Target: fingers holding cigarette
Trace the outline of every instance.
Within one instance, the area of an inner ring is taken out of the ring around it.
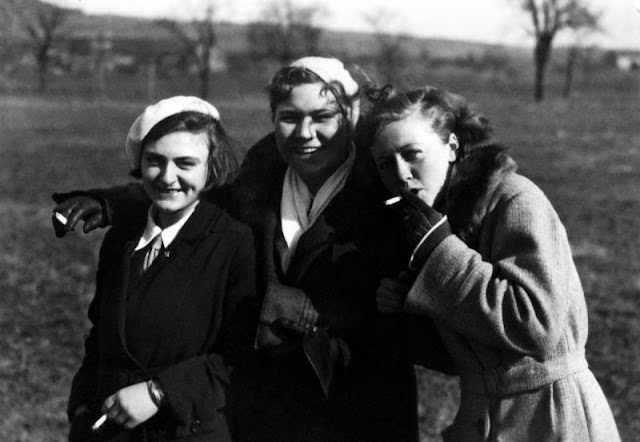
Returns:
[[[55,207],[53,211],[53,221],[57,236],[61,237],[65,235],[67,231],[73,230],[78,222],[84,222],[83,231],[87,233],[99,227],[106,225],[106,220],[100,200],[90,196],[74,196],[62,202]]]

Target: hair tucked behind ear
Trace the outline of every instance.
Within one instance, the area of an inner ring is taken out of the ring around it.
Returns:
[[[373,99],[373,103],[362,130],[366,132],[362,138],[370,145],[374,143],[381,129],[386,125],[418,113],[426,118],[434,131],[446,142],[452,133],[456,135],[460,146],[458,158],[463,157],[471,150],[481,145],[490,138],[492,130],[488,120],[471,110],[466,99],[461,96],[436,87],[428,86],[402,93],[397,93],[389,84],[381,88],[371,88],[365,93],[368,98]]]

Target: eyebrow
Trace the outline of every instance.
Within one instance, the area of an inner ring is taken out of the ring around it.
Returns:
[[[407,143],[397,148],[396,151],[401,151],[409,149],[416,149],[415,145],[418,143],[412,142],[409,143]]]
[[[340,108],[336,105],[329,105],[326,107],[319,108],[308,112],[311,115],[322,113],[331,113],[336,114],[340,113]],[[276,113],[297,114],[295,115],[302,114],[306,114],[306,112],[300,110],[294,107],[286,107],[286,105],[282,108],[277,110]]]
[[[200,162],[199,158],[195,156],[191,156],[186,155],[184,156],[173,157],[172,160],[174,161],[187,160],[191,160],[196,162]],[[167,159],[168,157],[164,155],[157,153],[153,152],[145,151],[145,153],[148,157],[157,158]]]

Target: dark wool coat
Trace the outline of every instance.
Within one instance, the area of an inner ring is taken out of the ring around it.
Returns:
[[[618,441],[619,437],[609,406],[595,378],[587,367],[584,352],[588,326],[585,299],[563,225],[542,191],[526,178],[515,173],[516,167],[500,146],[488,145],[473,151],[455,167],[441,209],[448,216],[455,235],[445,238],[428,258],[408,295],[405,306],[410,311],[429,315],[436,320],[445,343],[452,356],[461,379],[461,404],[456,419],[445,435],[446,441]]]
[[[407,256],[404,239],[381,203],[384,197],[374,168],[367,155],[357,155],[354,167],[343,190],[338,193],[314,225],[302,235],[288,272],[282,271],[278,253],[283,241],[280,224],[280,205],[283,180],[286,168],[277,151],[273,135],[269,135],[250,150],[241,174],[232,192],[239,216],[252,226],[256,239],[262,289],[266,294],[263,310],[269,305],[302,325],[312,317],[314,325],[328,330],[329,335],[345,344],[350,357],[347,363],[339,356],[327,399],[298,337],[279,336],[281,345],[256,352],[255,362],[237,375],[236,438],[241,441],[417,441],[415,375],[407,350],[405,323],[397,318],[382,318],[376,312],[375,293],[382,276],[395,274],[406,265]],[[434,338],[433,362],[445,360],[442,348]]]
[[[229,375],[227,365],[236,361],[251,348],[253,341],[252,327],[256,320],[255,278],[253,238],[249,228],[235,220],[214,204],[202,200],[165,253],[159,256],[137,282],[130,278],[131,256],[147,221],[144,214],[112,228],[106,235],[101,250],[96,285],[96,294],[89,311],[92,327],[85,345],[86,352],[81,368],[74,378],[69,403],[70,412],[83,403],[91,407],[91,422],[99,416],[99,409],[104,399],[121,388],[154,377],[166,395],[166,402],[154,417],[129,432],[109,423],[93,440],[108,441],[157,441],[180,440],[193,441],[230,440],[224,412]]]

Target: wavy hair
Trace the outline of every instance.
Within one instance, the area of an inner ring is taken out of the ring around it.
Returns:
[[[352,95],[348,95],[340,82],[336,81],[327,83],[319,76],[310,70],[300,66],[285,66],[276,72],[272,79],[267,87],[272,118],[275,116],[275,112],[278,105],[289,97],[293,88],[300,85],[305,84],[319,83],[324,84],[322,92],[330,92],[335,98],[341,114],[345,120],[349,118],[349,109],[352,109],[356,101],[359,99],[360,91]]]
[[[363,131],[362,138],[369,145],[373,144],[379,135],[382,128],[393,122],[401,120],[417,113],[425,117],[428,123],[435,133],[439,135],[443,142],[447,142],[451,133],[456,134],[459,144],[458,160],[462,158],[473,149],[485,144],[490,138],[492,131],[489,121],[483,116],[471,110],[467,100],[461,96],[437,87],[426,86],[403,93],[399,93],[388,86],[367,91],[366,95],[374,101],[361,130]]]

